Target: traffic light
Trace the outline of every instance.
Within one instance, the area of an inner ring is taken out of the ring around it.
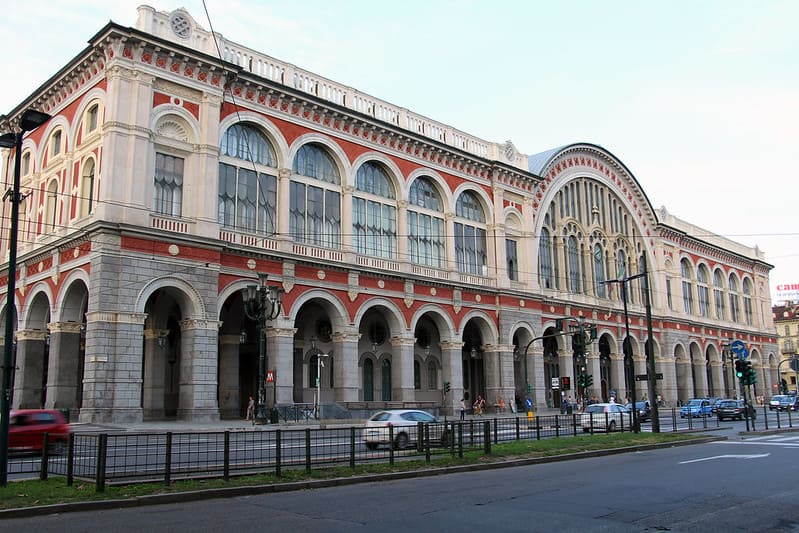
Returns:
[[[572,343],[573,351],[577,354],[583,354],[585,351],[585,339],[583,330],[578,330],[572,337]]]
[[[592,325],[589,330],[590,332],[590,336],[589,334],[590,341],[593,341],[597,339],[598,335],[597,327],[596,325]]]
[[[579,374],[578,377],[578,388],[580,389],[584,388],[584,374]]]
[[[756,372],[752,365],[751,361],[746,361],[746,376],[748,385],[755,385],[757,380]]]
[[[444,391],[445,393],[449,393],[451,389],[451,385],[449,381],[445,381],[444,384]]]
[[[570,390],[570,377],[568,376],[563,376],[565,377],[561,377],[561,386],[562,390]]]
[[[586,389],[592,386],[593,386],[593,379],[592,375],[586,374],[585,377],[585,387]]]
[[[740,359],[736,359],[734,365],[735,363],[735,370],[736,376],[739,380],[743,380],[744,376],[744,361]]]

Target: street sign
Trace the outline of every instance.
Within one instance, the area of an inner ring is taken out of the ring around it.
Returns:
[[[527,399],[526,397],[526,406],[528,411],[530,411],[532,409],[533,403],[532,399],[528,397]]]
[[[274,372],[273,370],[269,370],[268,372],[267,370],[266,382],[269,383],[273,383],[274,381]]]
[[[648,374],[640,374],[635,376],[635,380],[638,381],[647,381],[650,379],[649,378]],[[658,380],[662,380],[663,378],[663,374],[661,373],[656,373],[655,375],[655,379]]]
[[[730,345],[730,350],[741,359],[748,357],[749,353],[744,342],[739,340],[734,340]]]
[[[554,389],[559,389],[560,387],[560,378],[556,377],[552,378],[551,379],[551,388]]]

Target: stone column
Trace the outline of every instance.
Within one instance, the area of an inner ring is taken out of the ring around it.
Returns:
[[[392,337],[390,341],[392,348],[392,397],[393,401],[410,402],[415,401],[414,376],[414,352],[415,338],[411,337]]]
[[[593,385],[586,390],[585,394],[587,399],[590,400],[592,396],[596,396],[601,402],[601,381],[600,358],[599,351],[595,352],[588,352],[586,359],[586,373],[592,376],[593,380]]]
[[[544,348],[542,346],[528,349],[528,380],[533,389],[531,396],[535,410],[543,409],[547,407],[547,400],[551,395],[551,384],[545,381],[546,374],[544,368]],[[519,412],[526,412],[525,399],[527,392],[523,391],[521,397],[522,404],[517,406]],[[525,369],[522,365],[522,373]]]
[[[126,423],[142,421],[141,397],[142,377],[142,351],[143,325],[147,315],[135,313],[93,312],[87,314],[85,356],[84,387],[84,400],[80,415],[80,421],[90,423]]]
[[[277,210],[277,233],[276,238],[290,242],[293,242],[293,236],[290,234],[289,219],[290,210],[287,208],[290,204],[290,188],[291,168],[282,168],[278,170],[277,189],[277,204],[279,207]]]
[[[143,408],[142,418],[148,420],[165,418],[166,366],[166,354],[165,348],[159,345],[158,340],[168,335],[168,330],[151,330],[144,330],[145,345],[144,349],[143,394],[142,400]]]
[[[483,353],[486,384],[485,388],[487,405],[492,406],[502,397],[507,406],[508,399],[513,397],[514,393],[513,370],[513,345],[498,345],[485,345]]]
[[[701,359],[699,363],[692,365],[695,378],[695,386],[696,388],[693,393],[693,397],[706,397],[708,393],[707,372],[705,359]]]
[[[563,391],[562,380],[561,381],[561,391],[566,393],[561,397],[566,398],[571,397],[571,401],[574,402],[576,395],[576,376],[574,376],[573,353],[569,350],[558,349],[558,360],[561,378],[568,376],[570,378],[571,386],[570,390]]]
[[[240,364],[239,358],[240,340],[239,335],[228,334],[219,336],[219,411],[221,419],[237,419],[242,417],[242,412],[246,407],[246,402],[242,399],[239,380]]]
[[[356,331],[349,331],[343,332],[339,331],[332,334],[335,358],[334,369],[335,399],[340,402],[357,402],[359,395],[358,354],[358,342],[361,334]]]
[[[76,409],[79,404],[78,394],[79,388],[80,345],[82,324],[74,322],[48,323],[50,335],[47,392],[45,407],[59,409]]]
[[[619,403],[623,403],[628,392],[625,380],[625,363],[623,353],[610,353],[611,367],[610,371],[611,375],[611,386],[608,391],[609,398],[612,394],[611,391],[616,390],[616,401]]]
[[[178,363],[180,366],[179,383],[178,419],[199,422],[214,422],[219,420],[219,410],[217,398],[218,344],[218,334],[219,322],[200,319],[189,319],[180,321],[181,335],[181,343]]]
[[[725,397],[726,395],[724,389],[724,379],[722,371],[722,365],[720,361],[713,361],[711,364],[711,374],[713,385],[713,389],[708,391],[708,396],[719,397]]]
[[[463,343],[459,341],[441,341],[439,345],[441,352],[441,357],[443,377],[443,381],[449,381],[451,385],[451,394],[446,397],[446,405],[442,406],[443,413],[447,415],[453,415],[458,411],[460,401],[464,393],[463,372],[461,356],[462,356]]]
[[[657,390],[667,407],[672,407],[677,405],[677,391],[676,368],[673,360],[661,357],[656,357],[656,364],[657,372],[663,373],[663,380],[657,381]]]
[[[13,404],[16,409],[35,409],[43,407],[42,398],[47,332],[43,330],[17,330],[16,335],[16,363],[14,373],[14,392]]]
[[[294,339],[297,329],[290,327],[290,322],[278,319],[273,321],[274,327],[267,328],[266,339],[267,344],[268,366],[267,371],[271,369],[275,371],[275,382],[266,385],[266,406],[292,404],[294,387]]]

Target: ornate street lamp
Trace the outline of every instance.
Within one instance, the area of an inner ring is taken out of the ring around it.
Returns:
[[[250,319],[257,322],[259,338],[258,392],[258,397],[255,416],[255,420],[262,425],[267,420],[265,407],[266,399],[266,385],[265,381],[268,364],[266,350],[266,321],[275,319],[280,314],[284,290],[277,285],[267,285],[267,274],[259,273],[259,285],[249,285],[242,290],[242,294],[245,315]]]
[[[22,144],[24,134],[37,128],[49,120],[52,116],[29,108],[21,115],[16,132],[0,135],[0,148],[15,148],[14,165],[13,188],[4,195],[11,200],[11,212],[9,246],[9,257],[4,346],[2,377],[0,385],[0,486],[7,486],[10,406],[13,393],[13,347],[15,306],[14,302],[15,292],[19,207],[22,198],[20,192]]]

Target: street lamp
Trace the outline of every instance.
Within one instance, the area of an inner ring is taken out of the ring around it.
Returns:
[[[317,420],[321,418],[321,369],[325,366],[321,359],[329,357],[329,354],[317,353],[316,355],[317,359],[317,363],[316,384],[317,390],[315,410],[316,418]]]
[[[15,309],[14,302],[15,292],[19,207],[22,198],[20,192],[22,144],[24,134],[37,128],[49,120],[52,116],[29,108],[21,116],[18,126],[18,131],[0,136],[0,148],[15,148],[14,162],[13,188],[4,195],[11,200],[11,212],[9,246],[9,257],[4,345],[2,376],[0,395],[0,486],[7,486],[10,406],[13,393],[13,345]]]
[[[255,418],[261,424],[265,423],[267,418],[265,410],[266,396],[265,379],[268,364],[266,350],[266,321],[275,319],[280,314],[284,290],[276,285],[267,285],[267,274],[259,273],[259,285],[249,285],[242,290],[242,294],[245,315],[251,320],[256,321],[259,332],[258,396]],[[274,386],[278,386],[275,381]]]

